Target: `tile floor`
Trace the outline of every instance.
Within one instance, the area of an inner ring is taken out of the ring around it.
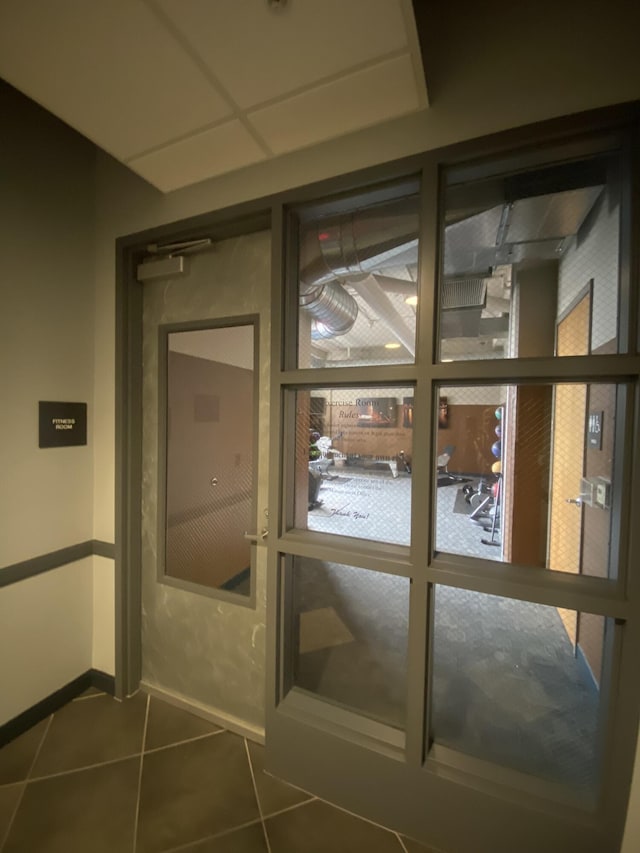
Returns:
[[[318,853],[436,853],[423,845],[340,810],[266,774],[263,769],[263,747],[155,698],[140,693],[122,704],[93,688],[0,750],[0,853],[212,853]]]

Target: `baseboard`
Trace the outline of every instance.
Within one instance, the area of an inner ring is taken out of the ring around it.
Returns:
[[[174,706],[182,709],[231,731],[264,746],[265,738],[264,728],[258,727],[220,710],[198,702],[175,692],[141,681],[140,689],[152,696],[159,698]]]
[[[90,669],[59,689],[7,722],[0,726],[0,748],[28,730],[81,694],[89,688],[93,687],[113,696],[115,692],[115,677],[98,670]]]

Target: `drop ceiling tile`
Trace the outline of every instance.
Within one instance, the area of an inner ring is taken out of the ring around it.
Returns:
[[[266,0],[173,0],[157,0],[158,4],[186,38],[239,106],[245,109],[316,83],[324,78],[342,73],[362,64],[407,47],[408,38],[403,11],[403,0],[290,0],[283,9],[270,9]]]
[[[240,121],[234,119],[219,126],[197,134],[154,152],[133,159],[127,162],[128,167],[162,191],[168,192],[214,176],[246,166],[265,158],[264,153]]]
[[[203,73],[146,5],[138,0],[109,0],[105,2],[70,0],[3,0],[0,4],[0,76],[118,158],[124,159],[218,121],[231,113],[226,101],[216,92]]]
[[[410,56],[405,55],[349,75],[297,96],[248,114],[248,118],[273,151],[280,154],[376,124],[421,108]]]

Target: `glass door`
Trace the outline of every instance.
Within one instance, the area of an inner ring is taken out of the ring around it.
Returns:
[[[274,363],[272,409],[278,419],[271,455],[280,459],[281,478],[272,484],[271,503],[281,509],[272,523],[269,591],[272,603],[266,757],[271,771],[333,802],[450,853],[616,852],[618,848],[633,757],[621,758],[623,677],[632,663],[633,611],[628,595],[629,462],[637,430],[631,423],[639,360],[627,352],[635,330],[625,254],[627,191],[623,139],[600,138],[440,168],[437,155],[426,159],[420,176],[295,207],[286,212],[289,266],[285,271],[284,321],[273,337],[282,361]],[[573,309],[580,313],[581,344],[566,341]],[[578,519],[569,548],[561,514],[569,511]],[[571,465],[572,494],[558,485]]]

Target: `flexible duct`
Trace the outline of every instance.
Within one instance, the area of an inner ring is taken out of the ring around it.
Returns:
[[[415,196],[317,221],[301,234],[299,300],[301,306],[313,316],[312,338],[316,339],[345,334],[353,327],[358,313],[357,301],[339,284],[339,280],[368,274],[372,271],[401,264],[403,256],[417,247],[419,198]]]

